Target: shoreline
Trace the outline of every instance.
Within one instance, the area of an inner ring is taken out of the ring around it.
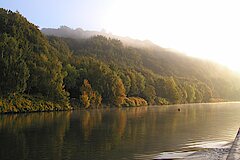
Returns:
[[[72,107],[77,105],[70,105],[72,104],[65,105],[65,106],[58,103],[36,98],[35,101],[31,101],[32,107],[26,106],[25,106],[21,108],[22,104],[18,104],[12,105],[12,102],[11,102],[7,104],[5,103],[3,106],[3,101],[7,101],[6,99],[1,99],[0,97],[0,113],[1,115],[14,114],[36,113],[47,112],[58,112],[80,110],[84,110],[105,109],[116,108],[120,108],[147,107],[152,107],[150,106],[158,107],[165,106],[182,105],[186,105],[205,104],[209,104],[228,103],[240,103],[239,101],[228,101],[216,102],[196,103],[185,103],[173,104],[157,105],[153,105],[135,106],[131,106],[111,107],[108,105],[103,104],[102,107],[96,108],[85,108],[80,106],[78,107]],[[5,108],[9,108],[6,110],[2,109],[1,107]],[[25,97],[20,95],[21,99],[23,97]],[[12,100],[9,101],[17,100],[16,99],[16,98]],[[34,97],[28,96],[29,97],[33,98]]]

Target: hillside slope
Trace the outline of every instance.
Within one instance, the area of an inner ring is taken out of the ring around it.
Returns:
[[[111,62],[120,65],[130,66],[134,66],[138,70],[139,67],[149,70],[155,74],[162,76],[172,76],[176,78],[198,80],[207,84],[211,89],[214,97],[222,98],[230,100],[239,100],[239,89],[240,85],[239,82],[240,78],[237,74],[223,66],[216,63],[195,58],[189,57],[185,55],[173,52],[158,46],[150,42],[141,41],[128,38],[117,36],[101,32],[91,31],[86,31],[79,29],[74,30],[67,27],[62,27],[58,29],[42,29],[42,32],[47,35],[53,35],[59,37],[63,37],[63,39],[68,45],[73,52],[78,55],[83,55],[95,57],[107,63]],[[113,39],[95,38],[90,38],[99,34],[105,37],[115,38],[119,39],[119,47],[111,47],[107,46],[107,44],[113,42]],[[96,49],[96,41],[102,41],[97,45],[103,45]],[[117,48],[122,48],[121,51],[115,49]],[[107,54],[112,55],[107,57]],[[102,51],[102,54],[98,53]],[[104,48],[108,48],[107,50]]]
[[[171,52],[148,42],[136,41],[143,45],[134,46],[116,39],[108,38],[102,35],[84,38],[52,36],[44,36],[38,28],[17,12],[13,12],[5,9],[0,9],[0,106],[0,113],[64,110],[81,107],[90,108],[97,108],[103,105],[120,107],[123,106],[129,107],[133,106],[154,105],[186,103],[194,103],[209,102],[221,100],[239,100],[239,77],[222,66]]]

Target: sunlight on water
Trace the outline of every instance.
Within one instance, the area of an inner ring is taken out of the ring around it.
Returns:
[[[239,127],[240,121],[239,117],[240,113],[240,103],[222,103],[220,104],[198,104],[151,107],[105,109],[99,110],[85,110],[66,112],[38,113],[26,114],[0,115],[0,160],[6,158],[10,159],[67,159],[71,160],[84,159],[157,159],[174,159],[178,158],[191,159],[224,159],[226,156]]]

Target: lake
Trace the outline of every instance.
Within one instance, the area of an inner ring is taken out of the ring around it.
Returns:
[[[165,106],[155,106],[132,108],[121,108],[94,110],[80,110],[64,112],[37,113],[4,115],[0,115],[0,159],[12,159],[57,160],[61,159],[68,160],[78,160],[123,159],[165,159],[169,158],[202,159],[210,159],[220,155],[222,156],[226,155],[237,132],[240,125],[240,103],[217,103],[215,104],[193,104]]]

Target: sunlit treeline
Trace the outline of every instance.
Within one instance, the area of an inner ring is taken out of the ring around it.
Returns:
[[[17,112],[29,112],[69,110],[73,108],[101,108],[102,106],[117,107],[130,107],[152,105],[177,104],[182,103],[197,103],[228,100],[237,100],[240,96],[240,86],[235,83],[237,81],[236,77],[226,73],[226,78],[220,75],[225,75],[225,72],[218,75],[214,71],[218,70],[213,65],[206,63],[207,69],[201,60],[191,64],[187,64],[194,60],[171,53],[166,53],[161,50],[137,48],[126,46],[121,41],[101,36],[95,36],[88,39],[81,39],[61,38],[50,36],[46,37],[39,31],[38,27],[27,21],[20,13],[2,9],[0,9],[0,80],[0,113]]]

